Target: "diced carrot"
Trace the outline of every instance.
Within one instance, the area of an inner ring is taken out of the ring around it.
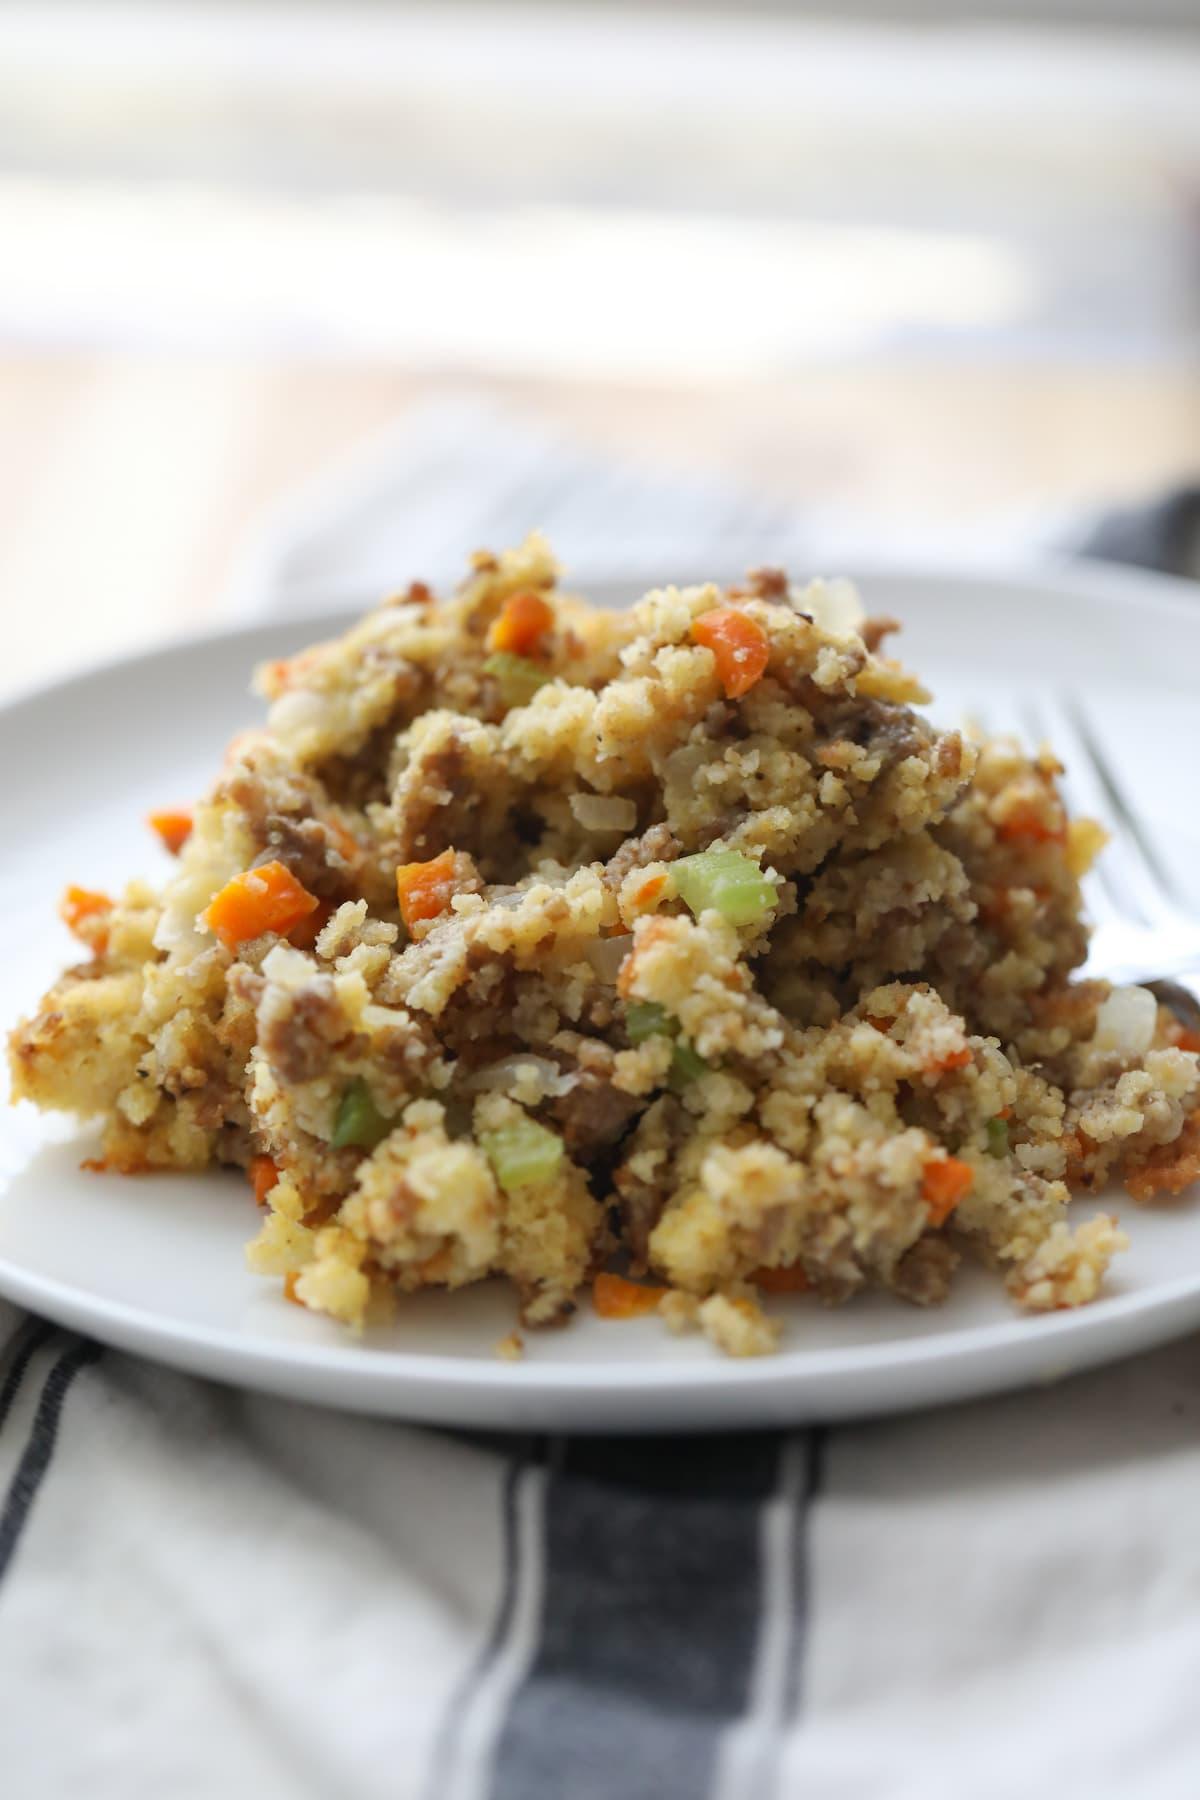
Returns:
[[[191,834],[193,827],[193,815],[189,809],[152,811],[148,816],[148,823],[171,854],[177,856]]]
[[[65,891],[59,907],[60,916],[69,929],[78,935],[78,928],[85,920],[111,911],[113,904],[112,898],[102,892],[71,885]]]
[[[311,950],[324,927],[332,916],[334,909],[331,903],[321,902],[314,912],[305,917],[287,933],[288,941],[293,947],[304,950]]]
[[[429,861],[411,863],[399,866],[396,871],[397,894],[401,913],[406,928],[410,930],[419,922],[433,918],[445,910],[453,893],[455,854],[452,849],[448,849]]]
[[[610,1319],[628,1319],[656,1311],[659,1301],[669,1292],[665,1287],[638,1284],[616,1274],[600,1273],[595,1278],[593,1285],[593,1304],[598,1316]]]
[[[1013,1115],[1013,1106],[1004,1106],[995,1116],[1001,1120],[1008,1121]]]
[[[307,1306],[296,1290],[299,1276],[299,1271],[291,1271],[284,1275],[283,1290],[285,1299],[295,1305],[302,1307]]]
[[[118,1152],[114,1154],[107,1153],[98,1158],[90,1158],[82,1160],[79,1166],[82,1171],[98,1173],[115,1173],[125,1176],[145,1174],[151,1172],[151,1164],[142,1157]]]
[[[1048,818],[1045,809],[1034,799],[1018,801],[1005,815],[997,826],[997,836],[1004,842],[1026,841],[1036,843],[1065,843],[1067,835],[1066,821],[1059,806],[1053,805]]]
[[[667,875],[659,873],[644,880],[634,893],[634,903],[641,908],[646,908],[652,905],[661,894],[666,885]]]
[[[279,1179],[279,1170],[273,1159],[266,1155],[256,1155],[250,1161],[247,1172],[252,1186],[256,1203],[260,1206],[265,1206],[268,1195]]]
[[[554,626],[555,612],[541,595],[534,591],[521,591],[507,598],[488,632],[487,643],[490,650],[524,656],[535,650],[543,636]]]
[[[89,947],[95,956],[101,956],[107,948],[109,935],[106,920],[113,907],[113,900],[104,893],[72,885],[65,890],[59,906],[59,916],[74,936]]]
[[[1200,1031],[1182,1027],[1175,1041],[1176,1047],[1192,1053],[1200,1053]]]
[[[927,1074],[939,1074],[954,1071],[968,1066],[972,1061],[972,1053],[969,1047],[965,1046],[933,1060],[924,1066]]]
[[[738,607],[716,609],[702,615],[693,622],[691,635],[694,642],[711,650],[716,662],[717,675],[728,698],[735,699],[744,695],[760,680],[767,666],[771,643],[762,628]]]
[[[284,864],[275,860],[242,872],[227,882],[200,916],[200,921],[213,931],[228,949],[268,932],[285,935],[319,907],[319,900],[304,887]]]
[[[769,1293],[779,1294],[808,1292],[810,1284],[802,1265],[796,1263],[781,1267],[762,1267],[753,1272],[749,1279],[761,1289]]]
[[[974,1184],[974,1172],[970,1165],[959,1159],[949,1156],[931,1160],[924,1167],[921,1192],[931,1223],[936,1226],[943,1224],[959,1203],[971,1190]]]

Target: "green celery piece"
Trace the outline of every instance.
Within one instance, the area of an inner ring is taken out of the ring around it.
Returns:
[[[738,926],[758,924],[766,919],[776,904],[778,890],[775,881],[764,874],[753,859],[737,851],[699,852],[677,860],[670,869],[674,887],[697,919],[705,910],[715,909],[731,924]]]
[[[674,1035],[678,1028],[677,1023],[661,1004],[651,1001],[632,1001],[627,1004],[625,1010],[626,1029],[631,1043],[637,1046],[656,1035]]]
[[[479,1133],[478,1140],[492,1168],[499,1185],[508,1193],[547,1182],[554,1176],[563,1158],[564,1148],[561,1138],[532,1119],[526,1118],[511,1124]]]
[[[496,678],[504,705],[510,708],[525,705],[550,678],[547,672],[529,659],[507,652],[495,652],[484,661],[483,670]]]
[[[686,1039],[678,1039],[674,1046],[669,1073],[669,1085],[677,1091],[709,1071],[709,1065]]]
[[[1009,1128],[1006,1120],[997,1116],[990,1119],[986,1123],[987,1147],[989,1154],[998,1159],[1004,1158],[1009,1153]]]
[[[380,1112],[364,1079],[358,1076],[347,1087],[340,1102],[330,1143],[333,1149],[356,1147],[370,1150],[376,1147],[393,1128],[393,1121],[384,1117]]]
[[[710,1066],[696,1051],[688,1040],[679,1036],[679,1021],[658,1002],[635,1001],[627,1003],[625,1011],[626,1028],[632,1044],[640,1044],[655,1036],[667,1036],[675,1039],[668,1071],[668,1085],[676,1092],[708,1071]]]

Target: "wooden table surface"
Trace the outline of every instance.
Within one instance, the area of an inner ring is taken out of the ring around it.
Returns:
[[[0,354],[0,587],[4,624],[0,692],[11,692],[87,662],[203,623],[215,615],[234,559],[265,507],[413,406],[440,392],[469,388],[549,419],[584,442],[661,458],[665,464],[725,472],[810,508],[829,507],[885,531],[913,519],[960,529],[1010,513],[1132,498],[1200,467],[1200,374],[1167,367],[964,364],[826,366],[797,371],[784,380],[691,387],[420,377],[383,366],[101,354],[26,354]]]

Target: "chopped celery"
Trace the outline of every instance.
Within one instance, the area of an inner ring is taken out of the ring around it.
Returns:
[[[986,1124],[987,1148],[990,1155],[999,1159],[1007,1156],[1009,1149],[1009,1128],[1006,1120],[998,1116],[988,1120]]]
[[[681,858],[672,865],[674,887],[697,919],[705,910],[714,909],[736,927],[764,922],[776,904],[778,889],[775,881],[764,874],[753,859],[737,851],[700,852]]]
[[[631,1043],[638,1045],[655,1036],[667,1036],[675,1039],[668,1071],[668,1083],[676,1092],[708,1071],[710,1066],[696,1051],[687,1039],[679,1036],[679,1021],[658,1002],[634,1001],[626,1004],[625,1015],[626,1027]]]
[[[524,1118],[511,1124],[479,1133],[479,1142],[501,1187],[507,1192],[545,1183],[556,1173],[564,1154],[562,1139],[532,1119]]]
[[[353,1146],[365,1149],[374,1149],[392,1129],[394,1123],[381,1114],[365,1081],[359,1076],[349,1084],[340,1101],[330,1142],[333,1149],[340,1149]]]
[[[499,651],[489,656],[483,664],[483,671],[496,677],[504,705],[511,708],[525,705],[549,678],[547,672],[529,659],[509,652]]]
[[[660,1003],[649,1001],[634,1001],[627,1004],[625,1010],[626,1029],[631,1043],[637,1046],[656,1035],[673,1035],[678,1028],[677,1023]]]
[[[678,1039],[674,1045],[669,1074],[669,1085],[677,1091],[709,1071],[709,1065],[686,1039]]]

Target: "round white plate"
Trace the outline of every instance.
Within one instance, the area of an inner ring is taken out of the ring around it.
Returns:
[[[579,1430],[693,1430],[875,1414],[1044,1381],[1145,1348],[1200,1325],[1200,1200],[1141,1210],[1121,1204],[1132,1240],[1100,1302],[1076,1312],[1029,1318],[1013,1314],[993,1277],[965,1268],[946,1307],[925,1313],[878,1295],[829,1312],[803,1299],[777,1302],[788,1325],[780,1355],[744,1363],[723,1360],[698,1338],[673,1338],[654,1320],[602,1322],[585,1306],[566,1330],[530,1335],[522,1362],[498,1360],[494,1346],[515,1324],[511,1295],[500,1285],[406,1301],[395,1326],[357,1342],[245,1271],[241,1248],[257,1224],[246,1182],[233,1174],[123,1178],[81,1172],[94,1135],[24,1106],[0,1110],[0,1293],[101,1340],[203,1375],[315,1402],[454,1425]],[[168,866],[141,822],[149,809],[187,801],[209,784],[226,738],[257,715],[246,685],[252,664],[339,629],[342,618],[249,628],[163,649],[79,677],[0,709],[3,827],[0,867],[0,1026],[31,1006],[73,949],[53,910],[66,882],[110,888],[135,872],[160,877]],[[1024,579],[864,572],[860,580],[870,608],[904,618],[903,655],[937,688],[939,714],[1004,704],[1038,686],[1081,697],[1180,880],[1200,884],[1200,854],[1173,822],[1189,820],[1194,743],[1200,730],[1200,602],[1186,586],[1142,576],[1073,569]]]

